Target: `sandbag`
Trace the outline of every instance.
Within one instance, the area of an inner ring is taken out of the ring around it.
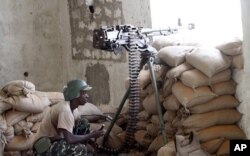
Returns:
[[[186,53],[192,52],[191,51],[195,48],[191,46],[167,46],[169,47],[165,47],[161,49],[158,53],[158,57],[162,60],[168,65],[172,67],[175,67],[179,65],[185,61],[185,57]]]
[[[4,154],[4,156],[22,156],[21,151],[5,151]],[[2,156],[2,155],[1,154],[1,156]]]
[[[229,154],[230,154],[230,141],[229,140],[225,140],[218,150],[216,154],[218,155],[216,156],[223,156]]]
[[[151,83],[147,85],[145,89],[142,90],[145,91],[146,91],[146,95],[153,94],[154,92],[154,88],[152,83]],[[157,88],[159,91],[162,87],[162,82],[163,84],[162,80],[158,80],[160,81],[156,81]]]
[[[102,104],[97,107],[101,110],[101,112],[104,114],[115,114],[117,111],[117,107],[110,105]]]
[[[198,48],[193,51],[189,53],[186,54],[186,61],[194,67],[199,70],[206,75],[206,76],[211,77],[217,73],[218,73],[226,69],[231,65],[231,61],[229,57],[223,54],[218,50],[214,48]]]
[[[218,49],[223,53],[227,55],[231,55],[232,56],[241,54],[242,52],[241,53],[242,41],[238,38],[235,38],[228,40],[221,43],[215,46]]]
[[[172,87],[175,82],[175,79],[166,79],[164,83],[162,91],[163,91],[163,97],[167,97],[168,96],[172,93]]]
[[[50,105],[53,105],[61,101],[64,101],[64,96],[62,92],[46,92],[40,91],[36,91],[32,93],[38,96],[44,96],[48,98],[50,102]]]
[[[190,133],[190,136],[176,135],[175,137],[175,141],[177,156],[208,156],[208,154],[203,150],[201,148],[198,137],[197,136],[195,133]]]
[[[8,126],[13,126],[13,125],[27,117],[30,113],[28,112],[24,112],[9,110],[11,111],[7,111],[5,114],[6,121]]]
[[[4,151],[5,144],[1,141],[0,142],[0,156],[5,156],[3,155]],[[0,135],[1,135],[1,134],[0,133]]]
[[[90,103],[85,103],[85,105],[83,105],[77,106],[79,107],[75,110],[74,111],[73,113],[76,119],[80,118],[81,116],[96,115],[103,115],[102,111],[96,106],[94,104]]]
[[[40,113],[34,113],[36,114],[33,113],[29,115],[26,119],[27,122],[38,122],[42,121],[42,120],[46,114],[50,109],[52,107],[46,107],[44,111]]]
[[[136,118],[140,121],[147,121],[150,117],[150,115],[144,110],[140,112],[139,112]]]
[[[167,135],[168,136],[172,137],[175,133],[176,132],[176,128],[174,128],[172,124],[170,123],[172,122],[166,122],[164,125],[165,130]]]
[[[146,121],[138,121],[136,124],[136,130],[146,130],[146,129],[148,122]]]
[[[100,129],[101,125],[104,124],[104,130],[109,128],[109,127],[111,123],[112,122],[105,122],[101,123],[90,123],[90,130],[93,130]],[[114,124],[112,129],[112,133],[116,134],[114,135],[121,133],[123,131],[121,127],[120,127],[116,124]]]
[[[171,122],[172,124],[172,122],[175,118],[177,116],[176,111],[167,110],[164,114],[163,116],[163,120],[167,122]]]
[[[9,143],[14,137],[14,130],[13,126],[8,126],[6,130],[3,134],[5,135],[7,143]]]
[[[222,95],[224,96],[220,96],[206,103],[200,105],[194,106],[189,108],[190,113],[204,113],[212,111],[224,109],[235,108],[238,106],[239,106],[240,102],[234,97],[230,95]]]
[[[189,64],[186,62],[183,63],[177,66],[172,68],[166,73],[166,77],[170,79],[174,79],[180,77],[181,74],[186,71],[189,70],[193,69],[193,67]]]
[[[222,137],[222,138],[233,139],[245,139],[246,137],[246,136],[242,130],[236,125],[216,125],[218,126],[214,126],[200,130],[198,133],[199,140],[203,143],[210,140]]]
[[[182,128],[182,124],[184,120],[185,119],[182,119],[178,116],[177,116],[173,119],[172,124],[172,126],[175,128],[180,128],[178,129]]]
[[[155,95],[153,94],[149,95],[143,100],[143,107],[147,113],[152,114],[158,114],[155,100]],[[159,96],[160,100],[160,104],[163,100],[163,98],[161,94]]]
[[[30,94],[26,96],[13,96],[8,98],[4,100],[6,103],[11,104],[13,108],[19,111],[34,113],[39,113],[43,112],[43,111],[46,107],[50,105],[50,103],[49,99],[45,96],[38,96],[34,94]]]
[[[13,107],[9,104],[5,102],[0,99],[0,114],[1,114],[6,111],[12,108]]]
[[[4,115],[0,114],[0,133],[6,130],[7,128],[7,124],[6,119]]]
[[[200,32],[188,31],[181,31],[183,32],[178,32],[178,33],[165,36],[157,36],[152,45],[154,47],[159,51],[160,49],[165,47],[168,46],[174,46],[178,45],[185,46],[199,46],[201,45],[200,38]]]
[[[220,110],[206,113],[198,114],[194,114],[190,116],[183,122],[183,126],[187,128],[195,128],[198,130],[216,125],[220,125],[233,124],[237,122],[241,119],[242,115],[241,113],[234,109],[226,109],[224,110]]]
[[[0,100],[3,99],[4,99],[8,97],[5,92],[1,89],[0,90]]]
[[[112,132],[110,132],[110,133],[107,140],[105,144],[105,146],[112,148],[117,148],[121,147],[122,143],[123,143],[119,137]],[[103,141],[103,136],[99,138],[98,138],[96,142],[97,142],[98,145],[102,145]]]
[[[236,85],[235,81],[231,80],[223,82],[220,83],[217,83],[211,86],[212,91],[218,95],[218,96],[221,95],[231,95],[235,94],[237,83]]]
[[[223,138],[218,138],[216,139],[215,139],[205,142],[201,144],[201,148],[211,154],[215,153],[219,148],[221,146],[225,139]]]
[[[33,125],[33,124],[32,122],[28,122],[24,120],[22,120],[20,121],[14,125],[14,129],[15,135],[20,135],[25,134],[23,135],[27,135],[31,134],[29,132]]]
[[[181,104],[185,107],[187,108],[200,104],[207,102],[215,98],[216,96],[215,94],[211,92],[211,90],[207,87],[199,87],[194,90],[191,88],[184,85],[180,82],[178,82],[174,84],[172,88],[172,92],[176,97]]]
[[[64,96],[62,92],[46,92],[47,96],[49,99],[51,103],[51,104],[55,104],[61,101],[64,101]]]
[[[238,84],[240,84],[243,80],[243,76],[245,73],[243,69],[233,69],[232,75],[232,79]],[[239,88],[238,86],[237,88]]]
[[[162,135],[158,135],[153,141],[150,145],[148,149],[149,152],[157,151],[164,145],[163,140],[163,139]]]
[[[148,124],[146,128],[147,132],[150,136],[155,137],[157,136],[159,131],[159,127],[157,127],[157,125],[152,124]]]
[[[180,103],[176,97],[172,94],[168,96],[164,99],[163,105],[166,110],[169,110],[174,111],[178,110],[181,104]]]
[[[151,83],[151,79],[150,70],[148,68],[144,67],[140,72],[138,76],[138,81],[141,88],[144,88]],[[156,80],[161,80],[165,75],[168,69],[168,68],[169,67],[165,66],[156,65],[152,67],[153,69],[153,71],[155,75]]]
[[[174,141],[171,141],[169,142],[164,146],[159,149],[157,153],[157,156],[176,156],[175,147]]]
[[[233,68],[239,69],[243,69],[244,65],[244,61],[243,56],[242,54],[238,55],[233,56],[232,67]]]
[[[117,135],[117,136],[123,143],[125,141],[126,135],[126,131],[124,131],[118,134]]]
[[[140,72],[138,76],[138,82],[141,88],[143,88],[148,85],[151,81],[150,73],[149,69],[147,69],[143,68]],[[129,84],[129,81],[128,82]]]
[[[150,144],[153,140],[153,138],[148,135],[147,132],[148,131],[142,130],[138,130],[140,131],[136,131],[135,134],[135,139],[137,142],[138,143],[143,147],[148,148]]]
[[[6,84],[2,89],[8,96],[14,96],[25,95],[25,96],[30,93],[35,91],[35,85],[31,82],[23,80],[14,80],[16,81],[11,81]]]
[[[153,47],[158,51],[161,49],[165,47],[170,46],[178,45],[178,43],[177,43],[172,39],[168,37],[164,36],[160,36],[158,37],[153,41],[152,46]]]
[[[16,151],[21,151],[25,150],[32,149],[32,148],[34,141],[34,137],[30,137],[26,138],[26,137],[21,135],[19,136],[14,136],[14,138],[6,145],[5,150]]]
[[[211,85],[217,83],[229,80],[231,77],[231,70],[229,69],[227,69],[216,74],[210,78],[208,77],[204,74],[198,70],[197,69],[193,69],[191,70],[190,70],[183,72],[180,79],[184,85],[188,86],[189,87],[194,88]]]
[[[150,122],[154,124],[155,126],[156,124],[158,128],[160,124],[159,116],[157,115],[152,115],[150,119]]]
[[[36,133],[37,133],[40,127],[41,123],[42,122],[38,122],[34,123],[34,124],[31,129],[31,132]]]

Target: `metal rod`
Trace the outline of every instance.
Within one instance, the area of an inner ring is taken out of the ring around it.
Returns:
[[[118,118],[125,103],[127,98],[128,98],[130,91],[130,87],[129,87],[126,92],[125,95],[124,95],[122,100],[114,117],[111,122],[111,123],[106,132],[104,136],[103,143],[103,145],[106,141],[109,135],[109,134],[111,131],[115,123]]]
[[[162,109],[160,103],[159,95],[157,86],[156,81],[155,75],[153,69],[153,61],[154,61],[152,57],[150,57],[149,61],[148,59],[148,64],[150,71],[151,78],[152,82],[155,95],[155,100],[158,113],[159,120],[160,124],[160,129],[163,136],[163,141],[164,145],[167,144],[168,141],[167,138],[164,124],[163,119]]]

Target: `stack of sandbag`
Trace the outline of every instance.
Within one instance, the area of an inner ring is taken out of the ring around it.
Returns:
[[[200,140],[202,148],[211,154],[215,154],[220,155],[229,154],[229,139],[245,139],[245,134],[237,125],[238,121],[240,121],[242,114],[236,109],[240,103],[235,96],[236,84],[232,77],[232,69],[243,65],[231,65],[232,58],[241,53],[241,41],[237,40],[238,41],[228,42],[214,48],[197,47],[185,55],[185,63],[188,67],[183,68],[183,64],[179,67],[182,71],[174,76],[175,82],[172,88],[173,95],[177,98],[182,107],[178,110],[177,115],[173,122],[174,127],[178,128],[177,133],[186,133],[192,131],[196,131]],[[167,73],[167,77],[171,79],[170,73]],[[170,65],[172,64],[169,60],[166,64]],[[158,54],[160,54],[164,49],[161,49]],[[171,47],[165,47],[165,49],[169,49]],[[172,69],[179,68],[177,66]]]
[[[35,90],[35,85],[29,81],[18,80],[9,82],[0,90],[0,117],[1,119],[0,124],[2,125],[0,129],[1,147],[2,151],[0,151],[2,155],[4,148],[4,155],[26,155],[31,152],[25,149],[31,149],[33,144],[33,140],[36,133],[39,128],[40,123],[43,118],[45,114],[50,108],[50,106],[64,99],[62,93],[56,92],[40,92]]]
[[[243,65],[241,49],[242,41],[236,39],[219,44],[214,47],[207,47],[189,43],[181,43],[180,40],[176,40],[162,37],[157,39],[152,45],[158,50],[158,56],[164,64],[159,67],[166,70],[163,72],[157,72],[156,68],[160,66],[154,66],[154,70],[157,80],[158,90],[163,113],[164,124],[168,139],[171,140],[175,134],[184,134],[193,131],[197,133],[202,147],[207,153],[220,155],[228,154],[229,150],[229,139],[244,139],[245,135],[238,125],[242,115],[237,109],[240,104],[239,98],[235,95],[238,82],[235,77],[237,70],[242,70]],[[159,119],[155,101],[154,93],[152,87],[149,70],[144,67],[138,77],[141,93],[141,104],[142,108],[137,117],[137,121],[135,137],[138,144],[143,147],[149,152],[155,152],[163,145],[163,141],[159,126]],[[128,87],[128,78],[125,85]]]

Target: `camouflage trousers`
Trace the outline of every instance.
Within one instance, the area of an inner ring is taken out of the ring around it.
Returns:
[[[34,150],[34,155],[37,156],[87,156],[87,148],[85,145],[86,142],[82,143],[72,144],[66,143],[68,142],[64,139],[59,139],[61,140],[54,141],[49,149],[45,152],[41,154],[37,154]],[[82,135],[87,134],[90,132],[89,127],[90,129],[90,125],[87,119],[81,118],[75,122],[75,125],[73,130],[73,134],[78,135]]]

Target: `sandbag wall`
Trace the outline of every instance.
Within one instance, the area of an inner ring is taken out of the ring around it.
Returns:
[[[35,90],[35,85],[31,82],[20,80],[12,81],[8,83],[1,89],[0,94],[0,136],[1,148],[0,155],[10,156],[14,155],[16,156],[20,155],[25,156],[33,154],[31,149],[33,144],[33,140],[39,128],[40,123],[43,118],[44,114],[49,110],[52,105],[64,99],[62,93],[56,92],[40,92]],[[22,150],[24,149],[30,149],[28,150]]]
[[[175,134],[186,134],[194,130],[198,135],[202,148],[210,154],[219,155],[229,155],[229,139],[243,139],[246,137],[244,133],[237,124],[243,115],[236,108],[241,104],[235,95],[237,84],[233,79],[233,72],[238,71],[243,69],[243,63],[241,45],[242,47],[242,41],[238,39],[234,39],[218,44],[214,47],[206,47],[199,44],[183,43],[165,38],[160,38],[153,42],[152,46],[158,50],[158,56],[163,63],[162,65],[155,65],[154,69],[156,74],[161,104],[163,111],[163,116],[166,132],[171,145]],[[146,65],[140,73],[138,78],[141,88],[141,110],[137,117],[138,121],[135,136],[137,143],[145,149],[144,153],[146,152],[157,153],[163,143],[159,128],[159,120],[154,97],[149,71]],[[125,86],[128,87],[128,79]],[[126,113],[122,115],[126,118]]]

